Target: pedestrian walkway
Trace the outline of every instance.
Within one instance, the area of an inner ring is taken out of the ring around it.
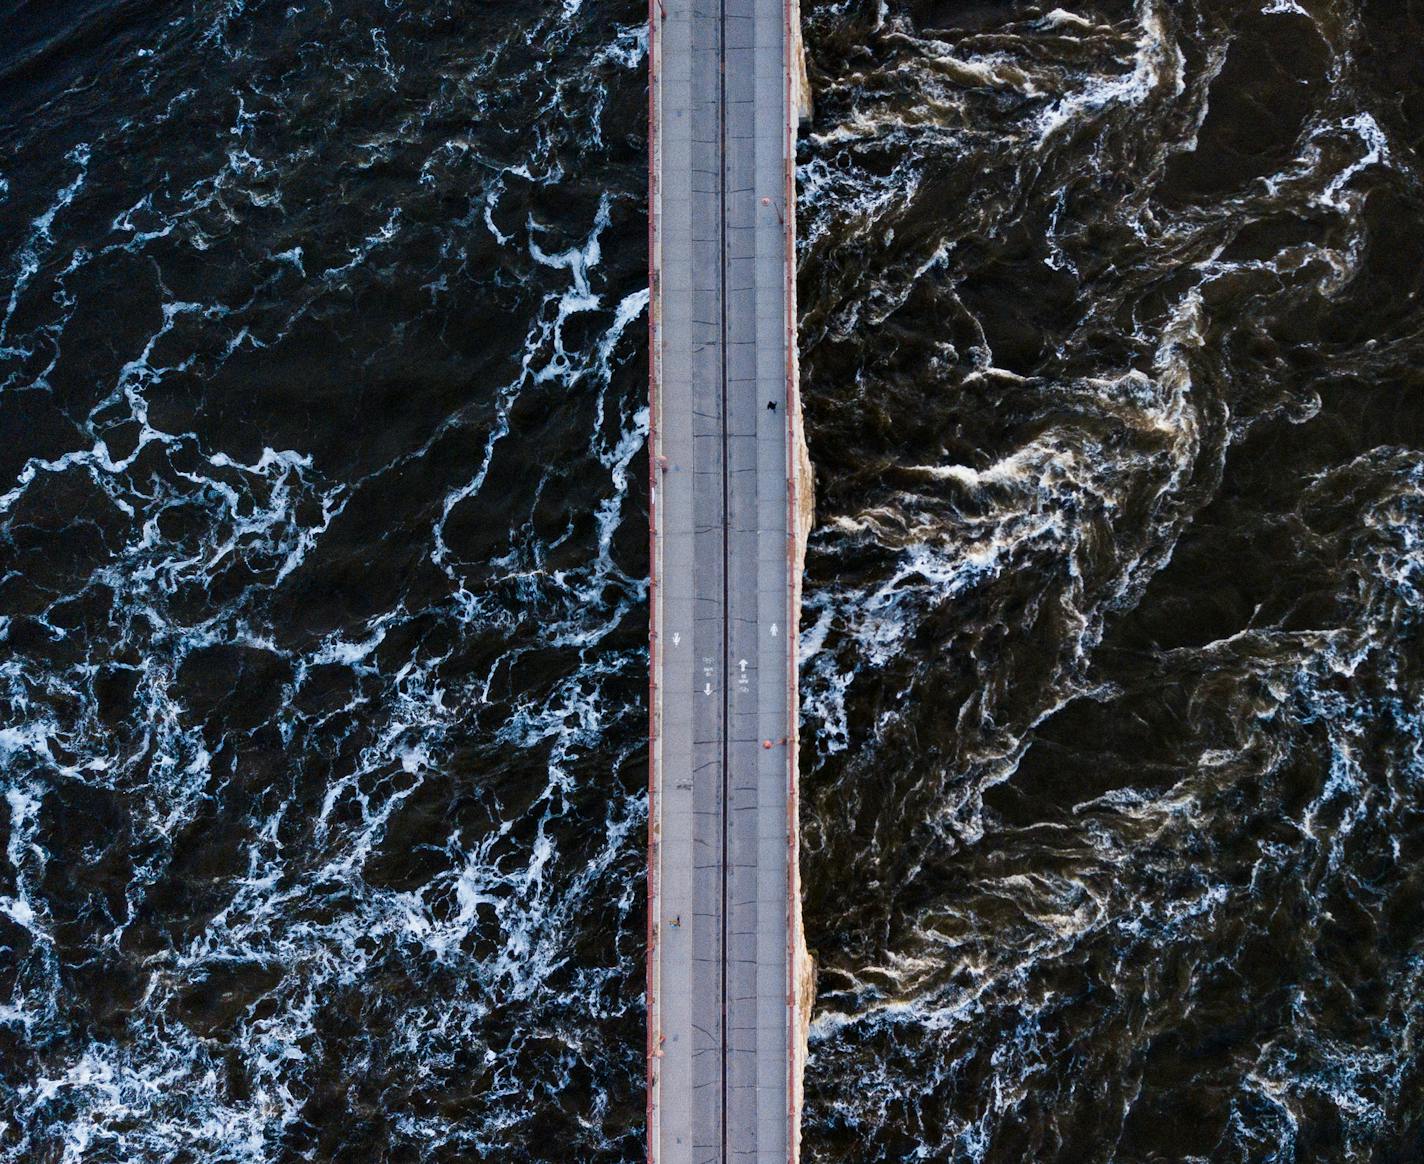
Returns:
[[[649,957],[649,1153],[660,1164],[788,1161],[795,1157],[798,1036],[793,1004],[799,932],[795,862],[795,643],[799,598],[796,564],[794,294],[790,167],[796,95],[791,69],[792,29],[785,0],[652,0],[652,487],[652,735]]]

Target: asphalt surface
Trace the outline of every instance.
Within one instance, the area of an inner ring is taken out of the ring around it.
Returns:
[[[788,148],[786,18],[782,0],[665,0],[654,8],[654,325],[653,758],[650,945],[650,1158],[663,1162],[786,1161],[790,1155],[789,844],[788,802],[792,634],[788,517],[787,234],[783,205]]]

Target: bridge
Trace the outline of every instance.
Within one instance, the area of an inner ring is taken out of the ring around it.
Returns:
[[[651,556],[651,721],[648,976],[648,1151],[654,1164],[795,1161],[798,1152],[800,1083],[811,976],[801,937],[796,820],[796,648],[802,555],[810,510],[810,474],[801,433],[795,345],[794,137],[806,100],[797,0],[650,0]]]

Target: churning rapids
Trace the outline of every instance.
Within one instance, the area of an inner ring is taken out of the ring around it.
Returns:
[[[66,9],[8,1],[3,136],[5,309],[0,325],[0,591],[6,820],[0,1153],[7,1162],[623,1160],[637,1156],[642,1108],[642,837],[646,783],[646,509],[639,486],[646,421],[645,26],[634,3],[91,3]]]
[[[823,4],[808,13],[818,112],[801,161],[803,364],[819,504],[805,623],[807,922],[822,968],[808,1092],[808,1141],[820,1160],[1311,1162],[1424,1160],[1424,692],[1424,305],[1424,7],[1415,0],[1186,0],[1034,5],[946,2]]]
[[[646,768],[646,40],[639,0],[0,0],[0,1159],[8,1163],[634,1161],[642,1156],[643,829]],[[821,973],[807,1084],[808,1161],[1412,1162],[1424,1156],[1424,662],[1419,639],[1424,567],[1424,9],[1417,0],[807,1],[804,14],[816,108],[799,153],[803,388],[819,497],[803,624],[805,915]]]

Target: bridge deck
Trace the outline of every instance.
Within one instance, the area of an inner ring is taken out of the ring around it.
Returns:
[[[794,752],[796,585],[793,573],[794,274],[791,249],[792,39],[786,0],[652,0],[652,555],[652,756],[649,955],[649,1153],[660,1164],[792,1160],[796,1141],[792,990],[795,881]]]

